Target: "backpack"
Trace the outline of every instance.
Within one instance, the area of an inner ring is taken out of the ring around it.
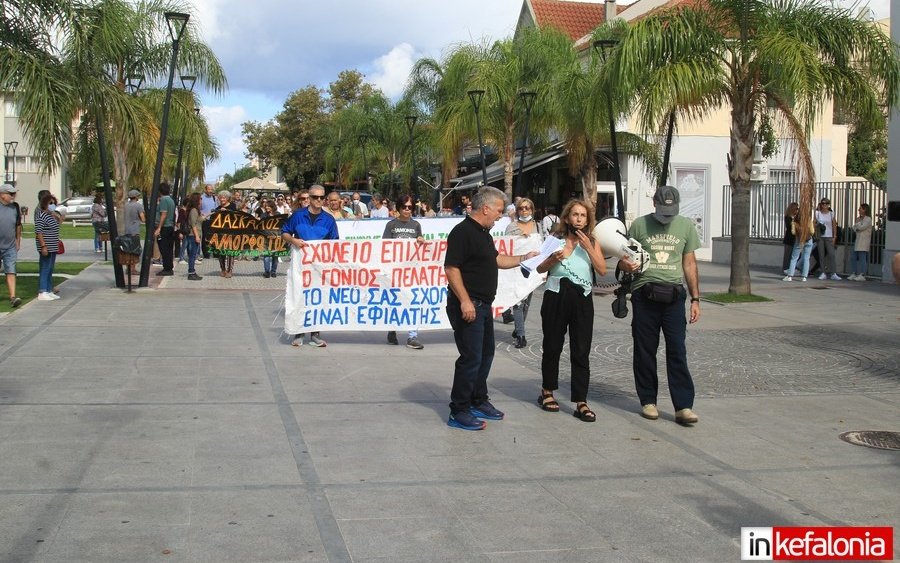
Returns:
[[[178,230],[182,235],[187,236],[191,235],[191,230],[189,222],[189,211],[179,210],[178,219],[177,217]]]

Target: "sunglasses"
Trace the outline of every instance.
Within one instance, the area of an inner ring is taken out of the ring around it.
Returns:
[[[310,194],[309,199],[320,200],[326,199],[324,195],[311,195]],[[306,199],[302,197],[301,197],[301,199]]]
[[[411,210],[415,207],[412,205],[404,205],[400,207],[403,209],[407,209]]]
[[[532,208],[529,206],[521,206],[517,208],[520,210],[529,210]]]

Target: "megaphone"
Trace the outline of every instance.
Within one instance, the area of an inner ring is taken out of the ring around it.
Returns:
[[[597,224],[593,231],[594,238],[599,241],[605,259],[618,259],[627,258],[641,266],[640,272],[645,271],[649,266],[649,255],[636,240],[626,237],[627,231],[624,224],[618,219],[614,217],[608,217]]]

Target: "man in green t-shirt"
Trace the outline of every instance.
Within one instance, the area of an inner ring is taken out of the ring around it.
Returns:
[[[676,188],[662,185],[654,195],[654,213],[640,217],[632,223],[628,235],[640,243],[650,257],[649,267],[642,273],[636,273],[632,288],[633,321],[632,332],[634,343],[633,369],[637,393],[642,406],[641,414],[645,419],[656,420],[659,416],[657,406],[658,380],[656,359],[661,329],[666,340],[666,363],[668,384],[675,411],[675,421],[681,424],[692,424],[698,422],[698,416],[692,411],[695,393],[693,382],[687,363],[685,342],[686,334],[685,301],[690,294],[690,323],[698,322],[700,316],[699,289],[699,276],[694,252],[700,245],[697,229],[690,219],[678,215],[680,196]],[[622,269],[629,272],[639,272],[641,266],[624,258],[619,264]],[[687,291],[682,283],[682,278],[687,283]]]

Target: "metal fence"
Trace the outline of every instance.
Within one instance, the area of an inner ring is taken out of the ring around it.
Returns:
[[[881,265],[882,256],[885,240],[885,209],[887,198],[885,187],[866,181],[842,181],[838,182],[821,182],[816,184],[815,204],[824,197],[830,198],[836,221],[839,227],[838,244],[852,244],[855,240],[855,233],[851,228],[856,218],[859,204],[867,203],[871,206],[873,223],[872,241],[869,253],[869,265]],[[751,189],[750,239],[782,239],[784,232],[784,213],[789,203],[799,200],[799,183],[787,183],[783,184],[754,184]],[[725,237],[731,236],[731,185],[723,185],[722,232]]]

